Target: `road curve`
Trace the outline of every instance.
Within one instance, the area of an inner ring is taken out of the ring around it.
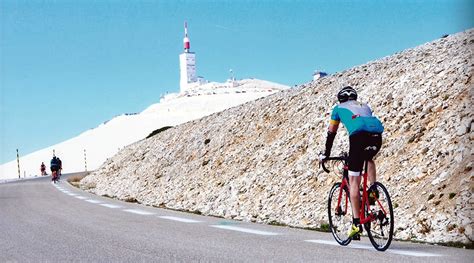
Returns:
[[[347,247],[337,245],[330,234],[306,230],[249,223],[149,207],[136,204],[122,202],[89,194],[71,186],[64,180],[56,185],[50,184],[50,176],[35,179],[18,181],[0,184],[0,262],[10,261],[17,262],[71,261],[88,262],[196,262],[268,262],[369,262],[382,259],[387,262],[474,262],[474,252],[469,250],[403,242],[393,242],[389,250],[380,253],[374,250],[365,236],[361,242],[355,242]]]

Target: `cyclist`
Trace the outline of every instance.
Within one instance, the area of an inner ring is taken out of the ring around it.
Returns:
[[[46,175],[46,167],[44,163],[43,161],[40,167],[41,174],[42,176]]]
[[[57,157],[53,155],[53,157],[50,163],[50,167],[52,174],[52,181],[53,183],[57,180],[58,176],[58,171],[60,167],[59,166],[59,162]]]
[[[372,110],[368,105],[357,101],[357,92],[351,86],[347,86],[340,90],[337,96],[339,104],[334,107],[332,111],[330,123],[327,134],[324,154],[320,156],[320,161],[330,156],[331,149],[340,123],[341,121],[346,128],[349,135],[349,143],[348,170],[350,190],[350,196],[353,214],[353,224],[348,235],[355,240],[360,240],[360,234],[362,230],[360,223],[360,199],[359,188],[361,180],[361,173],[363,166],[364,160],[368,160],[368,173],[369,185],[374,184],[376,177],[376,168],[373,159],[380,149],[382,142],[382,133],[384,129],[382,124],[376,117],[372,116]]]
[[[58,157],[57,156],[58,164],[59,164],[58,171],[58,180],[61,176],[62,174],[62,162],[60,158]]]

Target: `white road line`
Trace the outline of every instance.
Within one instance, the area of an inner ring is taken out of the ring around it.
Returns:
[[[88,200],[83,200],[90,203],[98,204],[102,202],[97,200],[91,199],[86,199]]]
[[[407,256],[424,257],[440,257],[444,255],[424,252],[414,251],[403,250],[395,249],[388,249],[387,251],[394,254],[407,255]]]
[[[260,235],[279,235],[278,233],[263,231],[245,228],[241,227],[225,225],[209,225],[212,227],[222,229],[230,230],[248,233]]]
[[[57,189],[64,193],[69,195],[73,196],[76,194],[72,194],[69,190],[62,188],[58,186],[56,186]]]
[[[87,199],[86,197],[82,196],[76,196],[74,197],[82,200]]]
[[[71,193],[66,193],[70,196],[77,196],[77,194]]]
[[[136,209],[124,209],[123,211],[136,214],[145,215],[154,215],[155,213],[150,212],[142,210]]]
[[[413,251],[397,249],[392,249],[388,248],[385,252],[396,254],[419,257],[435,257],[442,256],[444,255],[417,251]],[[359,244],[355,244],[352,242],[347,246],[348,248],[363,249],[376,251],[374,247],[370,245]],[[337,242],[333,241],[321,240],[304,240],[307,242],[329,245],[340,246]]]
[[[160,218],[170,220],[181,222],[188,223],[198,223],[202,221],[200,221],[189,219],[184,218],[169,216],[157,216]]]
[[[110,204],[104,203],[103,204],[99,204],[102,206],[115,209],[116,208],[121,208],[122,206]]]

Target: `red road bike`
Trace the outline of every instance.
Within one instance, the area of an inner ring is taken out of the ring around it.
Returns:
[[[364,227],[371,242],[375,249],[381,251],[385,251],[390,245],[393,237],[394,221],[393,209],[390,197],[388,192],[384,185],[379,182],[375,182],[368,190],[367,185],[367,161],[364,161],[363,177],[360,212],[360,222]],[[323,170],[328,173],[330,172],[325,165],[326,162],[332,162],[334,169],[342,164],[342,181],[334,184],[329,192],[328,203],[328,207],[329,227],[336,241],[341,245],[346,246],[353,240],[347,235],[352,225],[352,210],[350,202],[350,198],[348,172],[348,157],[347,153],[343,153],[340,157],[329,157],[322,161]]]
[[[53,170],[52,173],[52,182],[55,183],[59,183],[60,175],[59,171],[57,170]]]

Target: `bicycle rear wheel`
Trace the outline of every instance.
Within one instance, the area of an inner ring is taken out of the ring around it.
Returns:
[[[370,222],[365,225],[368,236],[374,248],[380,251],[384,251],[390,246],[393,236],[394,222],[394,218],[392,205],[390,197],[388,192],[386,188],[379,182],[375,182],[370,188],[370,190],[374,190],[375,194],[375,199],[372,203],[369,208],[366,212],[367,216],[372,216],[375,218]]]
[[[334,184],[330,191],[328,199],[328,209],[329,227],[333,236],[337,242],[341,245],[345,246],[349,244],[352,239],[348,235],[349,230],[352,225],[352,212],[351,208],[349,192],[347,187],[341,188],[341,183],[339,182]],[[340,195],[340,201],[338,200]]]

